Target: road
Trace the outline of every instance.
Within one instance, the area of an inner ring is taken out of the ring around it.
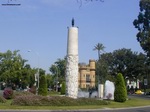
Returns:
[[[136,98],[149,99],[150,101],[150,95],[143,95],[145,94],[140,95],[134,94],[130,94],[132,95],[128,95],[128,98]]]
[[[127,108],[113,109],[108,108],[104,109],[100,109],[90,110],[63,110],[65,111],[59,110],[54,110],[56,111],[52,110],[0,110],[0,112],[150,112],[150,106],[144,106],[146,107],[141,107],[131,108]]]

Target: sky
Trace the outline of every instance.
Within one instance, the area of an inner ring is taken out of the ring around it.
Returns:
[[[139,0],[104,0],[104,2],[83,2],[81,7],[80,5],[79,0],[11,0],[0,0],[0,47],[0,52],[5,52],[8,50],[14,51],[15,50],[20,50],[19,55],[20,53],[23,58],[28,60],[28,65],[29,63],[33,69],[38,67],[44,69],[49,74],[49,68],[53,63],[59,59],[63,59],[66,55],[67,47],[67,35],[68,31],[67,27],[70,27],[72,18],[76,19],[75,20],[75,26],[79,27],[79,62],[83,62],[88,64],[89,59],[93,59],[97,60],[98,56],[97,51],[93,51],[94,47],[97,43],[102,43],[106,47],[104,52],[112,52],[119,49],[124,48],[130,49],[137,52],[143,52],[143,51],[136,39],[137,29],[135,29],[133,25],[133,21],[137,18],[139,11]],[[11,3],[22,4],[19,6],[5,6],[1,5],[6,3]]]

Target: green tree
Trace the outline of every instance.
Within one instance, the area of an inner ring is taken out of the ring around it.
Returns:
[[[140,11],[137,19],[134,20],[133,25],[136,26],[134,27],[138,29],[138,32],[136,36],[137,36],[137,39],[140,44],[142,48],[146,53],[150,60],[150,0],[140,0],[139,4],[140,8]]]
[[[12,51],[9,50],[3,53],[0,53],[0,81],[7,83],[6,84],[6,86],[10,86],[14,88],[15,90],[16,86],[20,87],[24,89],[29,85],[33,85],[34,83],[34,78],[35,80],[34,76],[35,72],[30,67],[30,65],[26,64],[24,64],[28,61],[24,59],[23,59],[19,53],[19,50],[16,50],[12,52]]]
[[[53,63],[49,69],[50,71],[54,76],[57,81],[57,77],[58,79],[58,80],[60,83],[64,81],[65,80],[65,76],[66,64],[66,60],[64,59],[58,59],[54,64]]]
[[[34,68],[32,69],[29,64],[26,64],[27,60],[23,59],[19,53],[19,50],[11,51],[9,50],[3,53],[0,52],[0,82],[5,82],[7,87],[9,86],[13,88],[14,89],[19,88],[17,87],[24,89],[26,89],[27,86],[32,87],[35,83],[35,73],[37,73],[38,69],[36,68]],[[40,77],[41,75],[45,75],[45,71],[43,69],[39,69]]]
[[[144,54],[131,51],[131,49],[127,49],[123,48],[122,49],[116,50],[111,53],[105,53],[101,55],[101,59],[99,60],[103,60],[107,67],[106,66],[107,72],[107,74],[114,76],[118,75],[116,74],[118,73],[122,73],[124,74],[124,78],[128,77],[129,78],[134,79],[132,78],[137,78],[138,76],[138,78],[145,74],[145,65],[147,58]]]
[[[96,75],[100,81],[101,84],[104,84],[106,80],[108,73],[107,69],[108,71],[108,65],[105,63],[107,62],[101,59],[97,62],[96,63],[97,67],[96,65]]]
[[[47,82],[47,87],[51,87],[52,88],[54,86],[53,81],[53,76],[51,74],[47,74],[46,76]]]
[[[42,75],[40,79],[39,85],[38,94],[43,96],[47,96],[47,81],[45,75]]]
[[[98,43],[97,45],[96,43],[96,47],[95,45],[93,50],[97,50],[98,52],[98,59],[100,60],[101,53],[104,52],[105,47],[104,46],[102,43]]]
[[[93,50],[97,50],[98,52],[98,60],[96,64],[96,74],[98,78],[97,77],[98,81],[98,85],[99,83],[99,79],[101,84],[102,83],[104,82],[103,76],[104,78],[105,76],[105,74],[99,74],[102,73],[101,69],[100,68],[102,67],[99,67],[104,65],[100,65],[100,57],[102,52],[104,52],[105,46],[104,48],[103,44],[99,43],[97,45],[96,43],[96,47],[95,45]]]
[[[114,82],[114,80],[113,75],[109,74],[113,72],[113,69],[110,68],[113,66],[111,66],[114,59],[113,55],[111,54],[113,53],[103,53],[105,54],[101,54],[101,57],[99,63],[99,68],[98,68],[100,72],[100,74],[103,74],[103,81],[109,80]]]
[[[135,53],[131,54],[133,55],[131,59],[130,58],[129,56],[128,61],[128,62],[126,70],[126,76],[131,79],[135,79],[133,78],[138,79],[142,79],[143,77],[146,73],[146,66],[145,68],[146,64],[147,58],[145,54],[141,53]]]
[[[17,53],[20,51],[18,50],[16,50],[12,52],[9,49],[8,51],[4,53],[0,53],[0,80],[6,83],[8,87],[9,86],[14,85],[14,84],[18,84],[20,79],[22,75],[22,70],[24,67],[26,60],[22,59],[21,55]]]
[[[21,80],[26,80],[27,82],[27,86],[32,87],[34,85],[35,81],[35,76],[36,70],[31,68],[29,64],[26,64],[24,68],[23,69],[22,77]],[[22,85],[23,85],[23,84],[22,83]],[[22,88],[23,88],[23,87],[22,86]]]
[[[58,75],[60,78],[64,78],[65,76],[66,64],[66,60],[64,59],[59,59],[54,63],[57,65],[58,71]]]
[[[114,101],[119,102],[125,102],[127,98],[127,92],[124,79],[121,73],[118,73],[117,78],[116,76],[115,86],[114,97]]]
[[[41,68],[39,68],[39,69],[40,78],[43,74],[44,76],[46,71]]]

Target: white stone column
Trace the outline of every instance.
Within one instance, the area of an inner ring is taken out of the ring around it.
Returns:
[[[67,55],[66,59],[67,57],[66,62],[67,60],[66,69],[66,96],[73,98],[75,98],[76,100],[78,93],[78,28],[73,26],[69,28],[68,29],[68,34],[67,49]]]
[[[103,100],[104,92],[104,85],[103,84],[99,84],[98,87],[98,98],[102,98]]]

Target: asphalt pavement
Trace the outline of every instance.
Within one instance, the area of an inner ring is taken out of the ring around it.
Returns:
[[[135,94],[131,94],[127,96],[129,97],[127,98],[137,98],[146,99],[150,100],[150,95],[146,95],[142,94],[141,95]]]
[[[150,106],[142,106],[144,107],[140,107],[126,108],[117,108],[113,109],[111,108],[97,109],[89,109],[75,110],[0,110],[0,112],[150,112]]]

